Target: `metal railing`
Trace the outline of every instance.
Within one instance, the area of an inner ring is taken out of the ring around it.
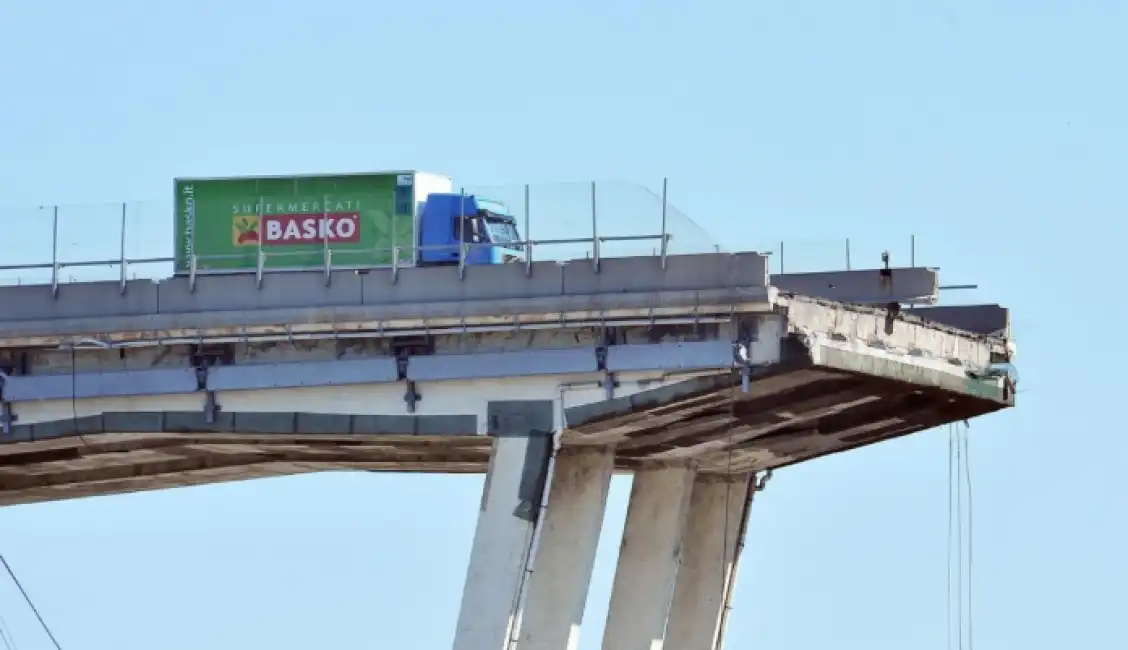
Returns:
[[[123,291],[130,280],[172,277],[178,263],[194,285],[196,276],[210,273],[253,272],[260,282],[265,274],[299,270],[285,260],[306,259],[300,270],[321,271],[329,283],[334,271],[358,271],[390,267],[395,278],[400,268],[411,266],[423,251],[458,250],[459,277],[464,276],[469,252],[477,248],[501,247],[522,250],[527,273],[534,261],[587,260],[598,270],[602,258],[624,255],[654,254],[661,257],[663,266],[668,254],[695,250],[672,250],[670,242],[682,238],[677,230],[704,232],[688,219],[670,219],[665,190],[660,198],[643,187],[628,183],[591,183],[517,186],[522,198],[508,203],[523,228],[521,240],[502,244],[469,242],[442,246],[396,245],[379,247],[333,246],[326,237],[316,266],[308,264],[312,250],[274,250],[260,245],[244,253],[171,254],[174,214],[171,204],[159,202],[122,203],[97,206],[45,206],[28,211],[0,212],[0,229],[27,234],[0,244],[0,284],[49,284],[56,294],[61,283],[117,279]],[[492,199],[511,199],[514,187],[464,189]],[[581,188],[590,214],[581,220],[561,198],[575,199]],[[608,253],[609,245],[651,243],[617,255]],[[215,262],[247,261],[246,268],[225,269],[209,268]],[[49,224],[49,248],[43,256],[43,240],[35,237]],[[564,254],[547,254],[540,252],[549,247],[562,250]],[[387,259],[388,264],[369,263],[374,258]],[[112,277],[98,271],[114,269]],[[358,256],[367,259],[366,263],[354,263]],[[533,229],[545,236],[529,236]],[[638,234],[650,223],[649,233]],[[32,255],[40,259],[19,262]],[[699,246],[703,252],[716,246]],[[575,235],[590,228],[590,234]]]
[[[335,271],[391,268],[394,277],[425,251],[458,249],[459,276],[464,276],[469,251],[498,244],[474,243],[422,247],[399,240],[393,230],[391,246],[368,248],[334,245],[326,238],[321,249],[283,250],[261,245],[242,252],[174,254],[174,209],[169,200],[80,206],[47,206],[21,211],[0,211],[0,232],[18,234],[0,241],[0,284],[49,284],[56,293],[61,283],[117,280],[123,289],[130,280],[168,278],[179,268],[193,280],[200,274],[242,272],[254,273],[260,282],[265,274],[295,270],[294,259],[303,270],[323,272],[328,283]],[[637,184],[614,182],[468,187],[462,191],[505,203],[521,228],[520,239],[508,246],[522,250],[527,271],[535,261],[588,261],[597,269],[607,257],[655,255],[664,268],[670,254],[726,252],[717,240],[669,201],[666,181],[658,192]],[[881,248],[867,249],[848,239],[825,239],[740,243],[739,250],[756,250],[771,256],[772,273],[850,269],[859,262],[864,267],[878,267]],[[906,246],[893,247],[894,265],[916,264],[916,237],[905,237]]]

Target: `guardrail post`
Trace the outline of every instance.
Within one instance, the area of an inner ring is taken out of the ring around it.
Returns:
[[[662,190],[661,223],[661,242],[660,246],[661,254],[661,268],[666,271],[667,265],[668,242],[667,227],[668,195],[668,178],[663,178]]]
[[[530,234],[530,184],[524,185],[524,230],[523,237],[525,242],[526,264],[526,276],[530,278],[532,267],[532,256],[533,246]]]
[[[263,277],[263,271],[265,264],[265,257],[263,249],[263,241],[266,236],[264,218],[265,212],[265,196],[260,195],[258,209],[258,233],[257,248],[256,271],[256,287],[261,289]]]
[[[600,245],[597,228],[596,190],[596,181],[591,181],[591,205],[592,227],[592,251],[593,269],[597,274],[600,269]]]
[[[465,244],[465,205],[466,193],[464,188],[460,188],[460,199],[458,221],[458,230],[457,234],[459,258],[458,261],[460,279],[464,276],[465,256],[467,252]]]
[[[127,281],[126,237],[127,217],[127,202],[122,202],[120,242],[120,257],[119,261],[120,277],[120,293],[124,295],[126,291]]]
[[[58,289],[58,276],[59,272],[58,249],[58,215],[59,209],[57,205],[53,207],[53,234],[52,257],[52,292],[53,296],[57,297]]]
[[[322,230],[323,238],[323,258],[325,277],[325,286],[330,286],[331,280],[331,251],[329,247],[329,233],[328,226],[329,204],[329,195],[323,195],[323,217],[320,226]],[[395,241],[394,236],[394,230],[395,220],[393,217],[393,241]]]

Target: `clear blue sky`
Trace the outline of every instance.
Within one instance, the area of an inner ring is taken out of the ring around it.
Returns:
[[[656,186],[670,176],[672,202],[731,250],[790,240],[795,250],[833,251],[845,235],[857,242],[855,265],[875,263],[882,247],[907,265],[907,237],[918,234],[918,262],[941,266],[944,282],[981,284],[953,301],[1000,301],[1015,309],[1021,379],[1020,408],[972,422],[971,441],[975,495],[975,641],[980,649],[1123,648],[1128,552],[1123,465],[1128,443],[1114,410],[1122,395],[1114,368],[1126,359],[1118,343],[1128,191],[1128,97],[1123,88],[1128,6],[1119,0],[1008,0],[724,2],[412,2],[197,0],[192,2],[11,0],[0,11],[0,205],[13,206],[170,197],[172,176],[416,168],[445,172],[466,185],[616,178]],[[482,478],[333,474],[0,509],[0,545],[67,649],[446,648],[451,642]],[[947,433],[937,430],[779,472],[756,505],[728,647],[764,650],[946,648]],[[630,480],[616,479],[587,613],[583,649],[598,649]],[[48,646],[12,587],[0,579],[0,611],[24,650]],[[0,250],[13,257],[50,248],[21,238],[50,229],[12,216],[3,222]],[[154,255],[170,247],[164,238],[141,242]],[[166,214],[154,212],[150,228],[164,229]],[[63,233],[64,246],[83,246],[78,235]]]

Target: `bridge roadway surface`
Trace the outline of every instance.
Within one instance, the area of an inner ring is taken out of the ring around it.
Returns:
[[[598,268],[586,260],[468,268],[463,277],[452,267],[387,270],[234,275],[102,283],[0,287],[0,504],[13,504],[326,470],[485,472],[498,437],[531,435],[549,450],[556,431],[561,449],[614,448],[614,469],[625,472],[660,461],[694,460],[702,474],[739,474],[780,467],[1013,406],[1013,386],[986,368],[1010,357],[1008,311],[998,306],[898,308],[897,303],[935,303],[939,278],[929,268],[770,276],[766,257],[752,253],[670,256],[664,270],[658,257],[603,259]],[[543,483],[543,465],[527,462],[530,484]]]

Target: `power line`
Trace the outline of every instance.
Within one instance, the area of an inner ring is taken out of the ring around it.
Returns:
[[[61,650],[61,646],[57,640],[49,627],[41,615],[30,597],[16,576],[13,570],[4,556],[0,553],[0,561],[25,600],[56,649]]]

